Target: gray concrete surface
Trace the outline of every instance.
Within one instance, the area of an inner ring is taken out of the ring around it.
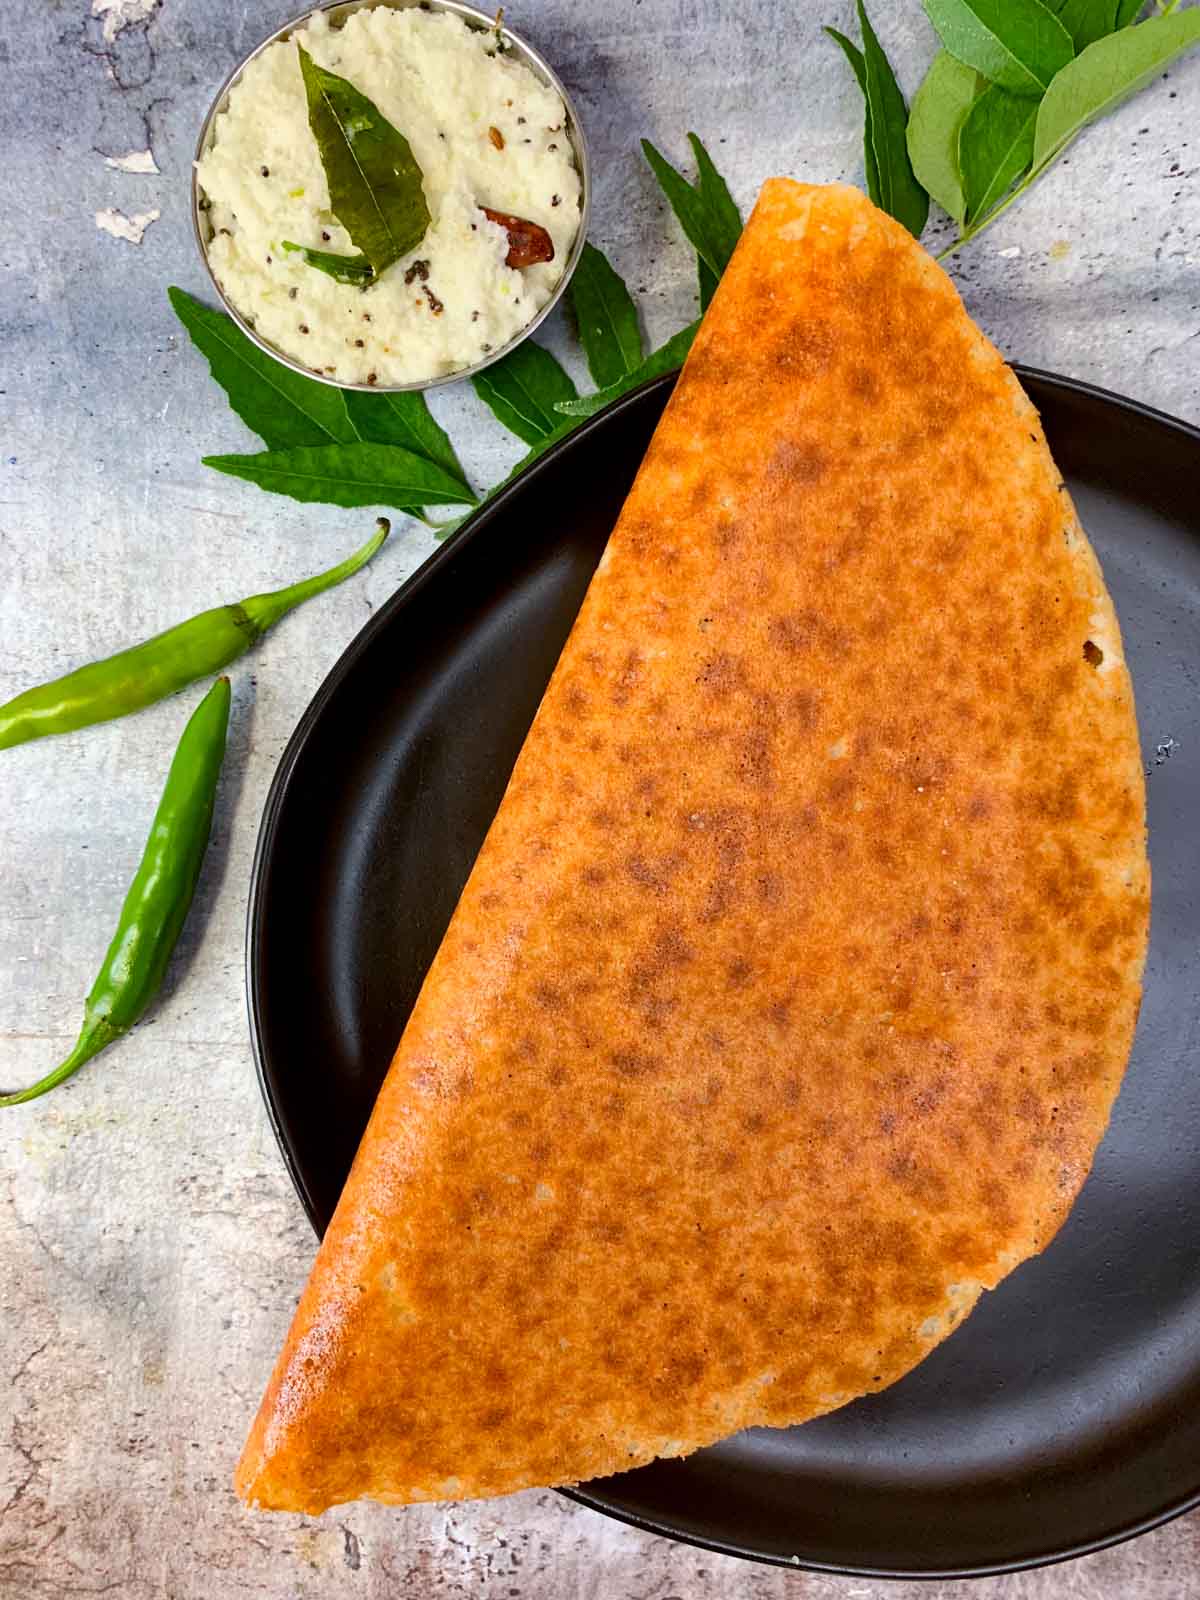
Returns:
[[[50,1100],[0,1114],[0,1587],[3,1597],[394,1597],[742,1597],[1018,1600],[1178,1600],[1200,1594],[1200,1515],[1183,1519],[1129,1545],[1059,1568],[965,1585],[895,1586],[758,1569],[637,1534],[546,1493],[468,1507],[388,1511],[361,1505],[315,1520],[247,1515],[230,1493],[230,1468],[312,1255],[313,1241],[271,1138],[250,1065],[242,985],[242,936],[249,867],[263,797],[283,745],[319,681],[358,627],[432,548],[426,532],[409,525],[366,576],[294,617],[238,672],[231,758],[199,901],[163,1001],[131,1038]],[[322,567],[362,538],[369,515],[297,506],[206,471],[201,452],[254,448],[169,315],[167,283],[204,291],[187,224],[187,165],[202,110],[229,66],[292,9],[279,0],[96,0],[5,0],[0,48],[0,272],[0,698],[211,604]],[[848,74],[818,26],[851,23],[849,0],[605,0],[516,0],[509,17],[541,45],[578,95],[596,156],[595,234],[637,291],[655,341],[692,316],[693,263],[636,153],[642,133],[679,157],[688,127],[705,134],[744,205],[767,173],[857,179],[860,114]],[[1010,356],[1097,382],[1200,422],[1200,59],[1192,60],[1087,136],[1065,165],[953,266],[971,311]],[[0,1081],[32,1080],[69,1047],[188,705],[179,700],[84,736],[6,753],[0,790]],[[479,482],[491,482],[519,452],[466,390],[435,399]],[[911,91],[932,46],[916,0],[875,0],[875,20]],[[136,245],[97,228],[96,212],[162,213]],[[103,159],[150,148],[161,174],[122,172]]]

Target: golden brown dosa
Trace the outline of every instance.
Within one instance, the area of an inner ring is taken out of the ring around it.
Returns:
[[[1122,1075],[1135,1022],[1149,911],[1143,792],[1132,696],[1113,608],[1026,396],[929,256],[854,190],[767,183],[644,461],[397,1053],[239,1465],[239,1492],[264,1506],[312,1512],[360,1496],[395,1502],[479,1496],[576,1481],[698,1447],[749,1424],[795,1424],[893,1382],[923,1357],[1003,1275],[1052,1238],[1085,1178]]]

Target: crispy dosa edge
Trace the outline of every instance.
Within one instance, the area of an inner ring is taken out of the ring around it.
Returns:
[[[621,516],[399,1048],[242,1455],[236,1487],[259,1505],[310,1512],[365,1495],[388,1503],[481,1496],[579,1480],[694,1449],[748,1425],[798,1423],[897,1380],[961,1321],[980,1293],[1049,1241],[1071,1207],[1106,1124],[1133,1038],[1148,920],[1143,774],[1118,622],[1031,405],[936,263],[855,189],[766,183]]]

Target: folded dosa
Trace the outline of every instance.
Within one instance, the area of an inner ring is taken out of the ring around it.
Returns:
[[[1085,1178],[1117,1091],[1135,1024],[1149,912],[1143,789],[1131,688],[1112,605],[1027,397],[924,250],[854,190],[768,181],[706,318],[598,570],[399,1047],[241,1459],[238,1490],[263,1506],[311,1512],[361,1496],[394,1503],[481,1496],[581,1480],[701,1446],[750,1424],[796,1424],[900,1378],[963,1318],[981,1292],[1051,1240]]]

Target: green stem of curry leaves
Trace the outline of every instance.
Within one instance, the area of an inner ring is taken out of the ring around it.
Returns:
[[[939,263],[951,257],[988,227],[1030,188],[1038,174],[1032,172],[1019,184],[996,206],[987,214],[962,232],[952,243],[937,254],[934,259]]]

